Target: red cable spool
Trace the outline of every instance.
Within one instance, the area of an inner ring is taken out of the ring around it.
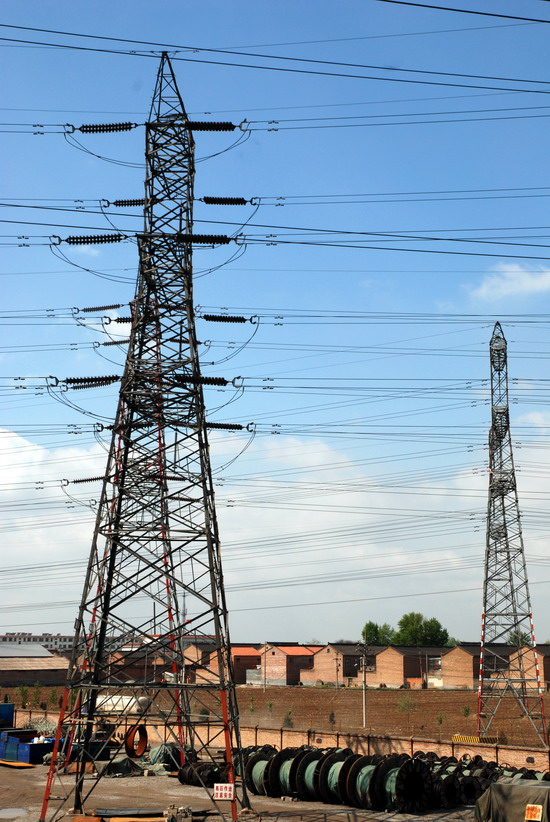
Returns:
[[[124,746],[126,754],[129,758],[140,758],[145,753],[148,742],[148,737],[145,725],[142,724],[131,727],[125,736],[124,742]],[[138,738],[136,745],[136,734]]]

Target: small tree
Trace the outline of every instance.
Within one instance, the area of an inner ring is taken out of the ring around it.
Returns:
[[[397,705],[398,710],[407,715],[408,727],[408,733],[411,734],[411,722],[412,714],[416,711],[417,707],[416,701],[408,694],[405,694],[398,700]]]
[[[40,681],[36,681],[33,686],[32,703],[33,707],[38,707],[41,701],[41,695],[42,689]]]
[[[331,711],[328,717],[329,724],[330,724],[333,729],[334,726],[336,721],[335,719],[335,715],[333,711]]]
[[[470,715],[471,711],[470,706],[468,705],[464,705],[462,709],[463,716],[467,718]]]
[[[17,692],[19,696],[21,701],[21,706],[23,710],[27,707],[27,703],[29,690],[27,686],[18,686]]]
[[[283,719],[283,727],[286,728],[292,728],[293,726],[292,714],[292,710],[288,710]]]
[[[439,727],[438,729],[439,731],[439,740],[441,740],[441,729],[445,718],[444,714],[439,714],[436,716],[436,720]]]
[[[52,710],[56,710],[55,709],[58,699],[57,689],[53,689],[50,691],[49,698],[49,705]]]

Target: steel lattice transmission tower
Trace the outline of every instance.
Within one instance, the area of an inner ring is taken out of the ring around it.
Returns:
[[[513,696],[523,714],[531,723],[542,744],[547,745],[548,739],[528,584],[509,422],[507,344],[500,325],[496,322],[490,344],[492,421],[489,436],[489,482],[481,643],[478,700],[478,731],[481,736],[489,736],[497,712],[504,699]]]
[[[57,738],[57,765],[51,764],[41,818],[55,821],[72,809],[81,814],[101,776],[91,775],[89,766],[125,750],[133,755],[135,738],[173,742],[176,747],[177,766],[194,767],[199,783],[234,782],[233,749],[240,746],[219,542],[202,386],[215,380],[201,377],[196,338],[192,286],[194,140],[168,56],[163,54],[146,131],[145,217],[143,234],[138,236],[139,268],[136,292],[131,308],[131,332],[82,600],[76,623],[75,645],[63,700]],[[237,817],[237,804],[249,805],[243,785],[231,805],[233,818]]]

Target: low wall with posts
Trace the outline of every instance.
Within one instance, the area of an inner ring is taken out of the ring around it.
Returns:
[[[464,753],[473,756],[480,754],[485,760],[520,767],[526,766],[533,769],[544,771],[550,770],[550,749],[516,747],[508,745],[457,742],[416,737],[367,735],[288,728],[277,729],[241,726],[241,746],[269,744],[279,748],[307,745],[319,747],[346,747],[352,749],[355,753],[368,754],[406,753],[412,756],[417,750],[432,751],[441,756],[453,756],[460,758]]]
[[[519,768],[525,766],[536,770],[550,771],[550,749],[497,744],[470,743],[416,736],[364,734],[282,727],[268,728],[241,724],[240,729],[242,747],[272,745],[278,749],[308,745],[315,747],[347,747],[359,754],[371,754],[406,753],[412,756],[418,750],[434,752],[440,756],[453,756],[460,758],[463,754],[480,755],[487,761],[494,761],[500,764],[509,764]],[[44,720],[57,723],[59,713],[33,709],[19,709],[15,710],[14,725],[19,728]],[[197,727],[198,734],[206,743],[219,748],[224,747],[223,732],[219,725],[206,723]],[[175,734],[165,727],[147,724],[149,743],[154,745],[175,739]],[[122,727],[118,730],[123,733],[126,729]]]

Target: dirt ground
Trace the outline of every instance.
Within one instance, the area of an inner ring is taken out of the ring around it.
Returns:
[[[166,776],[144,777],[105,778],[100,781],[88,804],[87,811],[100,807],[133,808],[154,808],[163,809],[171,804],[190,806],[194,812],[211,811],[207,818],[213,822],[219,818],[204,790],[196,788],[181,786],[177,779]],[[243,814],[243,819],[288,822],[357,822],[364,820],[391,822],[414,822],[421,818],[426,822],[473,822],[473,808],[465,808],[450,812],[437,812],[417,817],[411,815],[391,813],[377,813],[310,802],[294,802],[252,796],[253,814]],[[35,769],[19,770],[0,766],[0,820],[19,822],[38,822],[47,773],[46,767],[38,765]],[[201,813],[196,818],[205,818]],[[53,800],[50,806],[55,807]]]

